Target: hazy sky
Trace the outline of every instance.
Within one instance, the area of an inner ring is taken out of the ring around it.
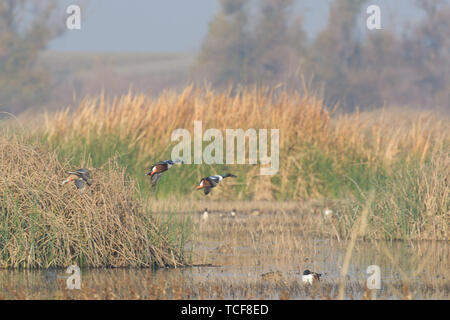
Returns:
[[[82,26],[81,30],[68,31],[61,37],[55,40],[50,44],[49,49],[53,50],[86,51],[128,51],[132,52],[141,51],[176,52],[197,50],[207,32],[209,23],[219,9],[219,4],[218,0],[102,0],[89,0],[89,7],[82,6]],[[296,9],[304,18],[304,26],[310,37],[317,33],[327,22],[329,4],[333,0],[299,0]],[[400,24],[407,19],[419,17],[417,9],[413,6],[414,0],[370,0],[367,4],[379,4],[382,10],[383,27],[391,27],[393,22]],[[61,0],[63,10],[70,4],[79,4],[80,1]],[[361,18],[365,18],[363,10]]]

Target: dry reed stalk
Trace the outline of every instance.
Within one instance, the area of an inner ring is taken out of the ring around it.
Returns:
[[[342,268],[341,275],[341,279],[340,281],[338,298],[340,301],[344,299],[346,277],[351,258],[355,244],[357,236],[363,236],[365,232],[367,226],[367,222],[369,214],[375,195],[376,194],[372,191],[369,195],[367,199],[366,205],[362,212],[360,217],[354,225],[354,226],[346,252]]]

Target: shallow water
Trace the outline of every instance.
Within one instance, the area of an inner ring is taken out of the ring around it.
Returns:
[[[208,253],[207,261],[214,266],[197,266],[188,268],[151,270],[147,269],[85,269],[81,271],[81,289],[67,290],[67,275],[63,270],[45,271],[18,271],[4,270],[0,271],[0,296],[5,299],[206,299],[332,299],[337,297],[342,266],[346,248],[346,243],[329,240],[312,240],[311,256],[296,257],[294,265],[288,263],[277,255],[264,255],[248,246],[241,246],[220,250],[220,243],[209,243],[203,246],[196,245],[196,254]],[[449,248],[449,242],[406,242],[398,241],[393,243],[377,242],[358,242],[353,252],[346,279],[346,299],[362,299],[366,293],[367,267],[371,265],[378,265],[381,270],[381,289],[376,291],[377,299],[450,299]],[[323,277],[320,283],[311,287],[302,283],[301,274],[305,268],[322,273]],[[280,277],[273,280],[262,278],[262,274],[272,271],[279,272]],[[299,260],[304,262],[296,266]]]

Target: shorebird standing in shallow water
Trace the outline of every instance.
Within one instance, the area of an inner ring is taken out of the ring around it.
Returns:
[[[215,175],[207,177],[201,179],[199,185],[195,188],[198,189],[204,189],[204,194],[206,195],[210,193],[212,189],[213,188],[217,186],[222,180],[228,177],[236,177],[235,175],[228,173],[227,174],[221,175]]]
[[[312,272],[308,269],[304,271],[302,276],[302,280],[304,284],[309,284],[311,285],[316,282],[319,282],[322,275],[323,274],[315,273],[317,272]]]
[[[332,218],[333,214],[333,211],[330,209],[326,208],[323,212],[324,217],[327,218]]]
[[[86,183],[90,187],[92,183],[92,180],[90,172],[88,169],[83,168],[72,172],[67,172],[70,174],[68,178],[62,182],[62,186],[63,185],[69,182],[74,181],[75,186],[81,191],[84,189]]]
[[[206,207],[202,215],[202,219],[203,221],[207,221],[208,219],[208,212]]]
[[[164,172],[170,169],[173,165],[178,164],[183,164],[184,162],[180,160],[176,159],[177,160],[167,160],[158,162],[151,167],[150,171],[145,174],[151,177],[152,188],[153,187],[155,187],[159,180],[163,172]]]

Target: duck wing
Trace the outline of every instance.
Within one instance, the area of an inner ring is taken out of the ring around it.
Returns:
[[[156,169],[155,175],[157,173],[165,172],[164,171],[168,170],[168,165],[166,161],[161,161],[156,163],[151,167],[151,168],[147,175],[154,171],[155,167]]]
[[[205,178],[210,184],[213,187],[215,187],[221,180],[219,176],[211,176],[206,178]]]
[[[76,179],[78,180],[74,180],[75,186],[76,184],[77,189],[83,189],[85,185],[85,183],[83,179]]]
[[[152,187],[155,187],[158,182],[160,179],[162,174],[161,173],[157,173],[152,176],[151,177],[151,181]]]
[[[81,172],[81,178],[90,186],[92,183],[91,175],[89,170],[88,170]]]
[[[82,179],[90,186],[92,183],[91,175],[89,170],[85,168],[81,168],[73,172],[69,172],[70,174],[74,174],[76,175]]]

